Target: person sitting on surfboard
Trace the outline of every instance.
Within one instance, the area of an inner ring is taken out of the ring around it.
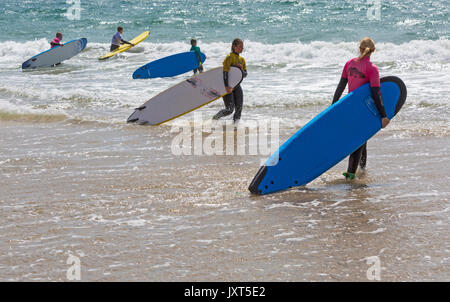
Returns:
[[[371,94],[377,108],[381,115],[381,120],[382,128],[385,128],[389,124],[390,120],[387,118],[380,90],[380,84],[379,71],[377,66],[370,62],[370,56],[375,50],[375,45],[372,39],[366,37],[360,41],[360,57],[351,59],[347,62],[344,67],[341,78],[333,98],[333,103],[337,102],[340,98],[348,82],[348,91],[349,93],[364,84],[370,83]],[[348,170],[343,175],[348,179],[354,179],[358,164],[364,169],[366,165],[367,154],[366,143],[351,154],[349,158]]]
[[[228,79],[228,74],[232,65],[233,66],[240,68],[243,72],[245,78],[247,75],[247,71],[245,59],[239,55],[243,51],[244,45],[243,41],[237,38],[233,40],[231,50],[233,51],[229,54],[227,56],[223,62],[223,75],[225,88],[228,94],[222,97],[226,108],[218,112],[212,119],[217,120],[222,117],[230,115],[234,110],[235,112],[232,120],[236,123],[240,119],[242,110],[243,102],[243,92],[240,84],[233,88],[229,86]]]
[[[120,47],[121,44],[129,44],[133,46],[135,46],[134,44],[127,41],[123,40],[121,35],[123,34],[123,28],[119,26],[117,29],[117,31],[112,38],[112,40],[110,50],[111,52],[115,50]]]
[[[197,45],[197,43],[196,39],[191,39],[190,44],[191,42],[191,47],[190,51],[194,51],[196,54],[199,64],[198,68],[197,68],[193,70],[194,74],[194,75],[198,72],[202,73],[203,72],[203,68],[201,60],[201,54],[200,49]]]
[[[57,31],[56,36],[52,41],[51,43],[50,41],[51,48],[53,48],[57,46],[61,46],[61,47],[65,45],[61,43],[61,41],[63,37],[62,33]]]

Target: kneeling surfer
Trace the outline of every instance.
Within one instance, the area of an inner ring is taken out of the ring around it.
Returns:
[[[236,123],[240,119],[242,110],[243,102],[243,92],[240,84],[233,88],[229,86],[228,78],[228,74],[230,70],[231,66],[238,67],[243,71],[244,77],[248,76],[247,75],[247,71],[245,59],[239,55],[243,51],[244,45],[243,41],[237,38],[232,42],[231,53],[227,55],[227,56],[223,62],[223,75],[225,88],[228,94],[222,97],[226,108],[218,112],[212,119],[217,120],[222,117],[230,115],[234,111],[233,121]]]
[[[385,128],[389,124],[390,120],[387,118],[380,90],[380,83],[378,67],[370,61],[370,56],[375,50],[375,45],[372,39],[366,37],[360,41],[360,57],[351,59],[347,62],[344,67],[341,78],[333,98],[333,103],[337,102],[341,96],[348,82],[348,91],[349,93],[366,83],[370,83],[371,95],[377,108],[381,115],[381,120],[382,128]],[[344,175],[348,179],[354,179],[358,164],[364,169],[366,164],[367,154],[367,142],[350,155],[349,159],[348,168]]]

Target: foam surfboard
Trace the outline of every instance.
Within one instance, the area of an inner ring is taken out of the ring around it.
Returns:
[[[127,122],[141,124],[158,125],[183,115],[222,97],[227,94],[225,89],[223,77],[223,67],[218,67],[189,78],[171,87],[152,98],[134,111],[127,120]],[[230,87],[234,87],[240,84],[243,78],[242,70],[236,67],[231,67],[229,74],[229,83]]]
[[[380,115],[371,96],[369,84],[365,84],[347,95],[323,111],[291,137],[273,154],[259,170],[248,188],[252,193],[261,195],[307,184],[338,163],[361,146],[381,129],[381,120]],[[403,105],[407,94],[406,87],[402,80],[396,77],[390,76],[381,79],[381,92],[387,116],[390,120],[396,115]]]
[[[138,68],[132,75],[133,79],[144,79],[162,77],[171,77],[179,75],[198,68],[199,64],[197,56],[194,51],[190,52],[185,52],[165,57],[151,62]],[[206,56],[202,53],[200,54],[202,63],[206,60]]]
[[[22,69],[33,69],[39,67],[46,67],[55,65],[69,59],[78,54],[86,47],[87,43],[87,39],[82,37],[81,39],[69,41],[62,46],[55,46],[55,47],[40,53],[34,56],[22,64]]]
[[[125,52],[126,51],[133,47],[132,45],[128,44],[124,44],[119,47],[119,48],[100,57],[99,60],[103,60],[114,56],[119,53]],[[127,42],[129,42],[135,45],[135,46],[143,41],[148,38],[148,37],[150,33],[149,31],[146,31],[129,41]]]

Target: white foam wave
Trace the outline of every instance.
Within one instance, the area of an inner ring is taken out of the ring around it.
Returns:
[[[335,43],[320,41],[315,41],[308,43],[297,42],[292,43],[267,44],[251,41],[245,41],[245,49],[242,55],[246,58],[250,65],[278,68],[296,66],[321,67],[340,66],[347,60],[358,55],[358,42],[347,42]],[[450,62],[450,40],[414,40],[409,42],[400,44],[388,43],[376,43],[377,50],[372,57],[373,61],[380,64],[394,62],[398,64],[410,62],[439,63],[447,66]],[[0,63],[13,62],[17,65],[32,56],[47,49],[49,45],[46,39],[42,38],[37,40],[22,43],[12,41],[0,42]],[[189,50],[190,46],[187,42],[155,43],[149,40],[138,45],[145,57],[142,63],[180,52]],[[224,57],[230,50],[230,43],[221,42],[203,43],[199,40],[199,45],[210,61],[216,65],[220,65]],[[98,55],[110,48],[108,43],[88,43],[87,52],[88,56],[96,59]],[[122,54],[126,56],[133,53]]]

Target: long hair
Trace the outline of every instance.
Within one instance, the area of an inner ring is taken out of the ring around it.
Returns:
[[[368,37],[366,37],[360,41],[360,55],[358,59],[359,61],[363,59],[365,57],[369,55],[375,51],[375,46],[374,41],[370,38]]]

